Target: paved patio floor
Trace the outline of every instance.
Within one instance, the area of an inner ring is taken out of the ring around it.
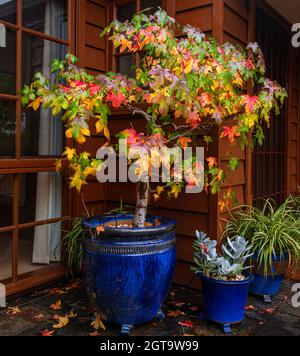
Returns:
[[[8,307],[0,310],[0,335],[57,336],[70,336],[74,335],[85,336],[110,336],[119,335],[120,327],[113,325],[104,325],[105,331],[99,320],[95,324],[95,311],[90,305],[84,288],[79,280],[59,282],[52,286],[34,291],[28,294],[8,300]],[[167,316],[165,320],[161,322],[156,321],[134,327],[133,335],[140,336],[175,336],[186,335],[197,336],[224,335],[219,325],[206,321],[198,320],[197,316],[202,308],[202,299],[201,292],[174,286],[171,291],[164,305],[164,310]],[[249,297],[245,321],[232,327],[232,335],[246,335],[269,336],[269,335],[300,336],[300,308],[293,308],[291,304],[292,292],[292,282],[286,281],[280,294],[274,298],[272,304],[264,304],[260,298]]]

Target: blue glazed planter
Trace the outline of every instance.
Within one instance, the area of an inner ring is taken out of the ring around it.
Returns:
[[[253,279],[253,275],[243,281],[226,281],[218,280],[201,275],[202,286],[204,299],[205,315],[208,319],[217,323],[223,324],[224,330],[226,333],[230,332],[230,324],[241,322],[244,318],[245,307],[247,302],[247,298],[250,285]]]
[[[115,224],[117,218],[119,224],[133,219],[133,215],[115,215],[99,216],[84,220],[83,224],[87,237],[84,241],[83,246],[84,255],[83,264],[84,277],[89,295],[93,297],[103,319],[109,323],[122,324],[124,333],[131,330],[132,325],[148,322],[157,316],[163,316],[160,308],[164,301],[171,285],[175,268],[176,256],[176,249],[175,220],[155,216],[146,220],[153,223],[158,218],[162,225],[145,228],[128,228],[106,227],[99,240],[89,238],[95,234],[95,228],[99,225],[110,223]]]
[[[250,287],[250,292],[253,294],[263,296],[266,302],[271,302],[271,297],[278,294],[280,290],[283,281],[288,267],[288,258],[286,254],[281,258],[279,254],[273,255],[273,265],[271,269],[266,276],[264,273],[263,267],[259,266],[258,258],[256,254],[252,258],[254,262],[254,279]]]

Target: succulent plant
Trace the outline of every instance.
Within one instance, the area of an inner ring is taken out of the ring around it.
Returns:
[[[251,253],[252,247],[242,236],[238,236],[233,239],[227,238],[227,244],[222,244],[222,250],[223,254],[219,255],[217,251],[217,241],[211,239],[203,232],[196,231],[196,239],[194,245],[195,252],[194,255],[194,261],[196,266],[192,268],[196,273],[199,273],[209,277],[220,279],[233,279],[241,275],[243,271],[250,267],[245,265],[246,261],[254,254]]]

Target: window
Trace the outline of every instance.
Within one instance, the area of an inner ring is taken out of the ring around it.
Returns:
[[[160,7],[162,8],[164,4],[164,0],[146,0],[126,1],[117,1],[116,10],[116,16],[119,21],[123,21],[130,20],[133,16],[136,13],[143,10],[149,9],[148,12],[153,13]],[[133,77],[135,74],[135,67],[139,60],[139,56],[137,55],[125,53],[120,54],[118,51],[114,51],[114,62],[115,71]]]
[[[287,155],[286,138],[287,106],[286,104],[279,116],[273,116],[270,129],[268,129],[266,123],[264,128],[265,140],[264,145],[255,147],[253,151],[253,204],[258,207],[262,206],[264,199],[271,197],[278,205],[284,201],[286,194],[285,189],[286,159]],[[281,25],[263,10],[258,7],[257,14],[257,41],[260,45],[265,55],[266,63],[268,72],[267,76],[278,81],[283,87],[288,88],[288,65],[289,61],[288,57],[289,49],[289,31]]]
[[[49,65],[54,58],[63,58],[70,48],[69,20],[68,11],[70,5],[67,0],[21,0],[16,1],[0,0],[0,21],[5,27],[5,46],[0,48],[0,242],[0,281],[11,282],[15,286],[30,274],[50,268],[59,266],[60,254],[61,221],[69,217],[68,197],[62,177],[55,172],[54,165],[57,156],[61,155],[64,146],[63,127],[60,119],[52,117],[50,112],[42,109],[36,112],[22,109],[20,91],[23,85],[30,82],[35,72],[39,71],[51,78]]]

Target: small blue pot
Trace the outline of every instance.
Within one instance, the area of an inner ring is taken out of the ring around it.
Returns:
[[[287,270],[288,266],[288,257],[285,253],[284,256],[280,256],[280,254],[273,255],[273,263],[272,267],[265,276],[263,266],[259,266],[258,258],[257,254],[252,257],[254,264],[253,273],[254,275],[254,279],[250,287],[250,293],[257,295],[264,296],[266,301],[270,301],[271,296],[277,295],[279,292]]]
[[[122,333],[129,333],[133,325],[148,322],[157,316],[162,317],[161,307],[166,297],[172,281],[176,262],[176,247],[175,220],[167,218],[155,216],[147,219],[148,222],[154,222],[157,218],[162,225],[145,228],[128,228],[106,227],[100,238],[96,240],[90,238],[92,233],[94,237],[96,227],[108,223],[115,224],[116,220],[121,224],[133,220],[133,215],[115,215],[99,216],[84,220],[83,224],[86,234],[83,244],[84,257],[83,262],[83,269],[86,286],[90,296],[94,299],[103,320],[109,323],[119,324],[123,326]]]
[[[225,332],[230,332],[230,324],[239,323],[244,319],[245,305],[246,307],[248,293],[250,285],[253,279],[253,276],[249,276],[245,281],[226,281],[218,280],[201,275],[202,285],[204,299],[205,315],[208,319],[217,323],[223,324]]]

